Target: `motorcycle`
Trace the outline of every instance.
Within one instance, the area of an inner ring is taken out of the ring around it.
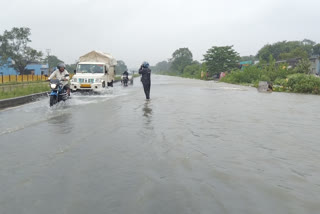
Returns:
[[[123,85],[124,86],[128,86],[128,83],[129,79],[127,75],[122,75],[121,78],[121,82]]]
[[[61,101],[65,101],[70,98],[69,97],[67,93],[66,89],[64,89],[63,83],[58,79],[53,79],[49,81],[51,82],[50,83],[51,93],[49,94],[50,100],[50,107]],[[66,74],[65,77],[69,76],[69,74]]]

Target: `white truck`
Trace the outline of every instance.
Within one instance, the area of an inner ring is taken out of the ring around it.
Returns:
[[[71,83],[70,87],[73,92],[78,91],[90,91],[99,92],[104,88],[109,86],[113,88],[113,83],[115,79],[115,66],[118,64],[115,58],[109,54],[98,51],[92,51],[80,57],[76,69],[75,74],[70,81]]]

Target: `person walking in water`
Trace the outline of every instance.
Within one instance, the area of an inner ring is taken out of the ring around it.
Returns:
[[[149,68],[149,64],[148,62],[144,62],[141,66],[139,70],[139,74],[141,74],[141,81],[143,85],[146,98],[148,100],[150,99],[150,95],[151,79],[151,70]]]

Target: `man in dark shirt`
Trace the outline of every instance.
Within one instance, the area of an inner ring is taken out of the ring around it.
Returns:
[[[149,68],[149,63],[145,62],[141,65],[141,66],[139,70],[139,74],[141,74],[141,81],[143,85],[145,94],[146,95],[146,99],[148,100],[150,99],[150,95],[151,79],[151,70]]]

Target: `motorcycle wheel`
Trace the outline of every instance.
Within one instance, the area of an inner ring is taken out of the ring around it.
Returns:
[[[57,97],[55,96],[50,96],[50,107],[54,105],[58,102],[57,99]]]

